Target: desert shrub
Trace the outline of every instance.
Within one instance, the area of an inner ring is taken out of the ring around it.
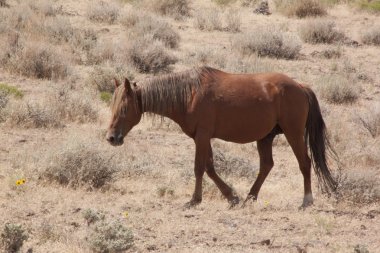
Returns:
[[[5,110],[6,121],[10,126],[14,126],[26,128],[41,128],[56,127],[61,126],[61,123],[54,113],[52,109],[40,102],[24,101],[14,101],[13,103],[9,103]]]
[[[351,170],[353,171],[344,172],[340,177],[340,181],[338,191],[338,200],[345,201],[350,201],[356,204],[364,204],[377,203],[380,199],[380,187],[378,183],[379,177],[378,173],[375,171]]]
[[[0,0],[0,7],[9,7],[9,6],[6,1],[7,0]]]
[[[299,18],[303,18],[313,16],[323,16],[327,14],[326,9],[322,2],[318,0],[275,0],[275,4],[277,9],[282,13],[288,16],[295,16]]]
[[[230,32],[240,32],[241,26],[241,13],[239,13],[239,11],[231,9],[231,10],[228,11],[225,17],[226,21],[226,26],[225,30],[229,31]]]
[[[162,15],[167,15],[172,17],[178,20],[180,20],[186,17],[190,16],[190,11],[191,9],[190,4],[190,0],[156,0],[148,2],[151,4],[154,11]]]
[[[340,58],[342,54],[342,49],[339,47],[331,47],[326,49],[325,49],[321,51],[321,56],[324,58],[329,59],[336,58]]]
[[[216,9],[204,9],[197,11],[197,12],[194,18],[194,26],[199,29],[202,30],[210,31],[215,30],[219,30],[219,31],[223,29],[220,11]]]
[[[127,70],[123,70],[119,68],[115,68],[104,66],[95,66],[94,68],[89,74],[85,82],[88,86],[95,87],[101,92],[108,92],[112,93],[113,92],[115,88],[115,84],[114,79],[115,78],[119,80],[124,80],[124,78],[128,78],[128,79],[133,81],[134,77],[131,72]]]
[[[45,16],[56,16],[57,13],[58,15],[59,9],[54,7],[51,1],[47,0],[38,0],[36,1],[29,1],[29,5],[31,9],[37,13],[41,14]]]
[[[98,221],[106,219],[105,218],[105,214],[101,212],[93,210],[89,208],[83,211],[83,217],[86,221],[88,226]]]
[[[4,109],[5,109],[7,105],[9,100],[8,93],[7,93],[4,91],[0,90],[0,122],[4,121],[6,117],[5,116]]]
[[[376,25],[368,29],[363,33],[361,37],[362,41],[364,44],[375,45],[380,46],[380,25]]]
[[[60,121],[66,120],[69,121],[82,123],[87,122],[93,122],[97,120],[99,115],[96,105],[94,102],[92,97],[88,90],[82,92],[70,90],[63,87],[55,94],[51,95],[50,100],[46,101],[47,106],[52,107],[53,115]]]
[[[298,38],[291,35],[282,32],[270,27],[261,28],[257,28],[254,30],[237,36],[233,43],[235,48],[236,48],[244,55],[256,54],[259,56],[267,56],[276,58],[293,59],[297,58],[301,49],[301,43]]]
[[[51,182],[57,182],[58,184],[75,188],[82,186],[86,187],[88,189],[96,189],[101,188],[110,183],[119,169],[113,161],[111,156],[107,155],[93,144],[79,143],[73,143],[75,144],[67,145],[54,152],[48,159],[48,164],[41,174],[43,178]]]
[[[188,64],[193,65],[200,65],[198,66],[207,65],[213,67],[220,68],[224,68],[226,62],[225,55],[226,54],[221,53],[221,51],[216,48],[204,47],[198,47],[193,49],[185,59],[187,60]]]
[[[121,221],[106,222],[104,221],[95,225],[92,232],[88,238],[90,245],[91,249],[95,252],[104,253],[110,253],[123,252],[128,249],[132,247],[134,243],[132,231],[128,228],[123,225]]]
[[[166,72],[170,70],[170,65],[171,65],[177,62],[177,58],[170,54],[165,48],[161,42],[153,40],[152,38],[145,36],[144,37],[138,38],[131,43],[127,49],[127,58],[138,71],[142,73],[151,73]]]
[[[128,28],[133,27],[140,21],[140,19],[147,15],[147,14],[138,13],[133,9],[123,9],[121,13],[120,12],[119,22],[123,25]]]
[[[4,252],[13,253],[19,252],[24,242],[28,239],[28,235],[24,228],[23,229],[21,225],[17,224],[10,223],[6,223],[3,228],[2,232],[1,233],[1,244],[4,250]]]
[[[6,58],[2,60],[8,71],[17,72],[25,76],[44,79],[61,79],[66,77],[69,71],[67,61],[63,55],[51,45],[44,43],[31,41],[17,47],[11,46],[7,49],[9,52]]]
[[[319,91],[322,97],[326,100],[331,103],[339,104],[348,103],[353,103],[358,99],[359,95],[359,88],[356,86],[354,86],[354,81],[350,78],[345,75],[341,74],[337,74],[335,75],[325,76],[319,80]]]
[[[359,116],[359,120],[364,128],[370,133],[373,138],[375,138],[380,135],[380,103],[377,103],[368,108],[366,112],[362,112]]]
[[[22,98],[24,95],[22,91],[21,91],[16,87],[12,86],[2,83],[0,83],[0,92],[2,92],[6,95],[11,95],[17,98]]]
[[[269,72],[278,71],[279,67],[276,67],[276,63],[269,59],[263,59],[259,57],[252,55],[252,56],[244,58],[235,57],[227,60],[223,68],[227,71],[234,73],[252,73]]]
[[[163,20],[158,19],[152,16],[146,15],[139,19],[139,20],[135,25],[132,31],[132,38],[135,39],[138,37],[151,36],[155,40],[161,41],[166,47],[173,48],[177,48],[180,40],[180,37],[176,31],[175,31],[170,24]]]
[[[88,64],[92,62],[93,60],[92,56],[93,54],[92,50],[97,46],[98,37],[96,33],[93,29],[74,29],[74,31],[73,35],[69,41],[69,44],[78,63],[83,64],[81,63]]]
[[[249,161],[245,159],[231,154],[231,153],[227,152],[223,152],[214,149],[214,153],[213,155],[215,170],[219,173],[225,176],[230,176],[232,175],[240,177],[249,177],[251,178],[255,176],[255,172],[254,167]]]
[[[53,42],[58,43],[68,42],[73,36],[74,34],[74,29],[71,24],[69,20],[69,19],[62,17],[49,17],[51,18],[46,18],[44,21],[44,27],[43,27],[46,37]]]
[[[314,44],[319,43],[328,43],[328,44],[341,41],[345,38],[344,32],[337,30],[334,21],[330,21],[315,19],[317,20],[310,20],[300,28],[300,35],[302,39],[306,42]]]
[[[110,41],[101,40],[96,43],[94,47],[93,47],[88,51],[87,52],[87,64],[96,65],[100,64],[104,62],[110,62],[114,60],[115,56],[115,53],[118,51],[114,48],[117,48],[116,44],[111,41]]]
[[[112,24],[118,19],[119,15],[119,9],[118,5],[114,2],[110,1],[104,2],[106,1],[96,0],[98,1],[93,1],[88,5],[87,12],[87,16],[90,20],[98,22],[105,22],[111,24]]]
[[[253,7],[257,5],[260,0],[242,0],[241,2],[242,6],[247,7]]]

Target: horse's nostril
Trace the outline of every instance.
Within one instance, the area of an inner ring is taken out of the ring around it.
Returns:
[[[115,139],[114,136],[109,136],[107,139],[108,142],[113,143]]]

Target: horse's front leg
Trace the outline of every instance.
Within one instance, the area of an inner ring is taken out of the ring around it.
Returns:
[[[190,202],[186,203],[185,207],[191,207],[201,203],[202,199],[202,180],[205,172],[208,156],[209,158],[209,152],[210,138],[207,132],[198,131],[194,139],[196,147],[195,156],[194,172],[195,174],[195,189],[192,198]]]

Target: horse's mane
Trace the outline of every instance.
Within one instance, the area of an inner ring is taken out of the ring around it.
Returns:
[[[161,115],[171,111],[175,108],[185,112],[192,96],[192,92],[197,92],[201,84],[202,77],[209,77],[212,72],[217,71],[209,67],[199,67],[193,69],[181,72],[168,74],[150,78],[141,82],[141,99],[142,110],[145,112],[153,112]]]

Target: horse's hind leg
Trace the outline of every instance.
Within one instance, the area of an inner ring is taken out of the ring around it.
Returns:
[[[275,134],[269,134],[269,135],[265,137],[265,138],[258,141],[257,142],[257,147],[260,158],[260,170],[258,176],[251,189],[244,203],[251,199],[253,200],[257,200],[260,189],[267,176],[273,167],[274,163],[273,161],[272,148],[273,140],[275,136]]]
[[[214,168],[213,159],[212,149],[210,143],[209,145],[209,153],[208,151],[209,157],[206,166],[206,172],[207,174],[214,182],[223,195],[223,196],[227,198],[232,207],[238,204],[239,203],[239,199],[238,197],[234,195],[232,188],[229,186],[219,177]]]
[[[307,146],[302,131],[299,132],[299,134],[288,133],[284,131],[284,133],[296,157],[299,164],[299,167],[303,175],[304,181],[304,197],[303,202],[301,207],[304,208],[313,204],[313,197],[311,187],[311,161],[308,155],[307,150]]]

